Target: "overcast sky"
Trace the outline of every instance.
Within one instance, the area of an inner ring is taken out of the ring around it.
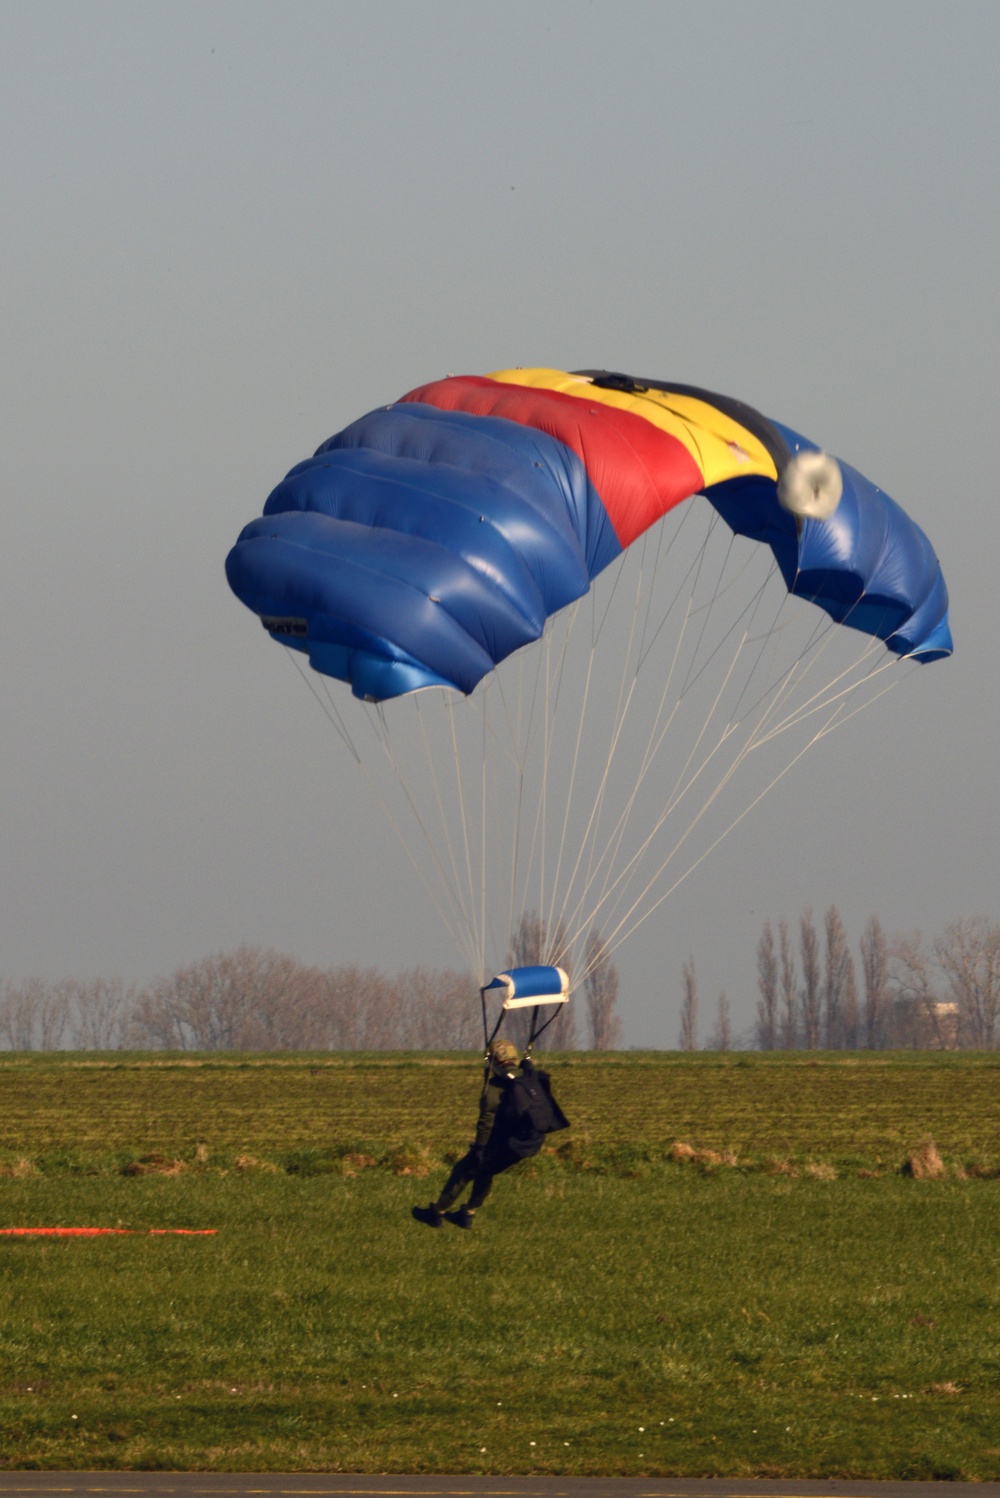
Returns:
[[[706,1017],[724,986],[740,1027],[753,1017],[755,949],[762,921],[838,904],[855,941],[873,911],[889,929],[936,931],[966,912],[1000,917],[997,472],[1000,11],[994,4],[572,3],[129,3],[34,4],[0,6],[0,293],[4,500],[0,579],[3,754],[0,763],[0,976],[149,978],[246,939],[315,963],[456,964],[458,957],[295,673],[224,583],[224,555],[286,470],[347,422],[430,378],[524,364],[614,368],[706,386],[741,398],[847,459],[896,497],[933,538],[951,591],[955,658],[912,673],[884,702],[817,748],[619,955],[627,1042],[676,1044],[683,960],[696,956]]]

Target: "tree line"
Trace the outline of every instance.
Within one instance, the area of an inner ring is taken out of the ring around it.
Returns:
[[[39,979],[0,983],[0,1047],[18,1051],[147,1049],[180,1050],[296,1050],[477,1049],[483,1041],[477,980],[465,973],[417,966],[393,975],[374,967],[343,965],[322,969],[273,950],[244,943],[234,950],[206,957],[142,988],[114,979],[49,983]],[[589,1046],[604,1050],[620,1043],[621,1027],[617,1014],[618,974],[595,930],[585,945],[586,972],[579,991],[584,1003],[563,1005],[539,1048],[574,1049],[582,1042],[577,1010],[583,1007]],[[551,938],[539,916],[523,916],[513,942],[510,965],[556,962],[565,933],[554,928]],[[511,1011],[516,1040],[526,1020],[526,1011]]]
[[[952,923],[929,943],[919,932],[888,937],[876,916],[870,917],[860,938],[856,963],[838,907],[830,905],[818,927],[809,908],[804,911],[793,934],[784,918],[778,922],[777,935],[767,920],[757,947],[757,1006],[752,1035],[742,1038],[761,1049],[995,1049],[1000,1047],[1000,923],[970,916]],[[685,1050],[698,1047],[698,992],[694,958],[684,965],[680,1044]],[[714,1032],[707,1042],[708,1048],[732,1048],[728,1001],[722,993]]]

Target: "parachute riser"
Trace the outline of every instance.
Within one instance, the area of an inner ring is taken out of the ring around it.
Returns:
[[[491,1031],[489,1027],[486,1000],[487,989],[492,985],[486,985],[480,989],[484,1040],[484,1060],[489,1061],[490,1048],[500,1029],[507,1010],[502,1007]]]

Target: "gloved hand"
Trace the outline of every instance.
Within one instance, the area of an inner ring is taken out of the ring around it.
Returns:
[[[473,1141],[469,1149],[467,1158],[472,1166],[478,1170],[483,1161],[486,1147]]]

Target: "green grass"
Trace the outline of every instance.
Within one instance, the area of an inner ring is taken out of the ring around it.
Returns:
[[[0,1168],[27,1157],[44,1170],[110,1170],[148,1154],[187,1158],[203,1143],[217,1166],[247,1153],[285,1165],[297,1154],[304,1169],[321,1154],[375,1153],[381,1160],[402,1149],[425,1149],[438,1159],[468,1138],[478,1098],[477,1067],[469,1057],[404,1054],[287,1056],[115,1057],[0,1053]],[[1000,1168],[1000,1056],[969,1053],[715,1055],[711,1054],[641,1053],[604,1057],[583,1053],[555,1061],[559,1097],[573,1122],[574,1153],[579,1162],[622,1164],[623,1159],[663,1160],[675,1139],[738,1156],[745,1163],[825,1161],[841,1169],[893,1170],[920,1139],[931,1135],[947,1160],[974,1169]]]
[[[682,1058],[676,1056],[554,1059],[558,1093],[574,1123],[572,1146],[501,1177],[473,1232],[421,1229],[407,1215],[440,1181],[445,1159],[467,1140],[478,1084],[468,1060],[418,1057],[178,1059],[1,1058],[0,1219],[5,1223],[218,1226],[217,1237],[0,1241],[0,1467],[52,1469],[134,1467],[834,1477],[1000,1479],[1000,1178],[999,1071],[986,1057]],[[941,1180],[906,1180],[897,1169],[907,1150],[932,1133],[950,1169]],[[737,1165],[670,1163],[673,1140],[736,1157]]]

